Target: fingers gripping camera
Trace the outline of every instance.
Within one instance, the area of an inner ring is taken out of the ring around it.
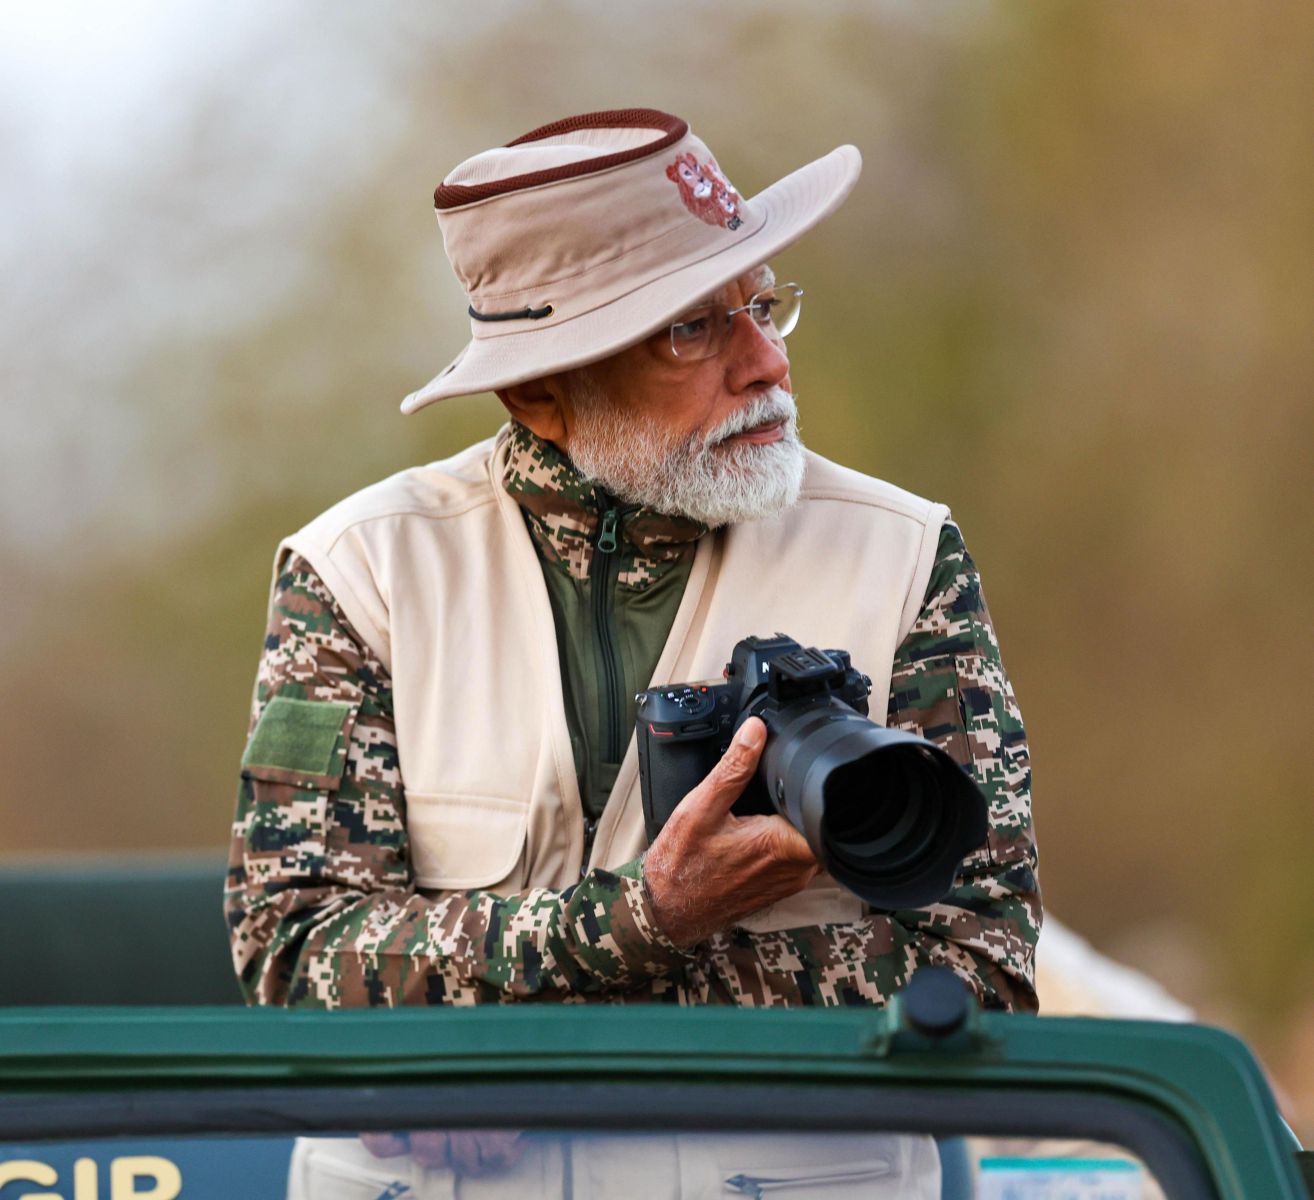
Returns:
[[[644,815],[650,845],[680,801],[702,781],[726,750],[734,733],[749,716],[759,716],[767,726],[767,742],[755,777],[733,808],[735,814],[779,813],[804,835],[817,858],[834,879],[874,907],[885,909],[925,907],[949,892],[962,859],[986,840],[987,800],[964,769],[934,744],[909,732],[885,729],[867,717],[870,680],[852,667],[847,651],[806,648],[782,633],[770,638],[748,637],[736,644],[723,681],[676,684],[643,692],[637,696],[637,739]]]

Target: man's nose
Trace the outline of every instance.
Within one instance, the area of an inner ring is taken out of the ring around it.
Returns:
[[[723,352],[726,361],[727,385],[735,392],[774,386],[788,386],[789,362],[782,338],[771,336],[746,312],[739,312],[732,319],[731,337]]]

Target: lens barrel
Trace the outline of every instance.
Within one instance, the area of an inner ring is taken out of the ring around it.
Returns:
[[[801,831],[824,868],[840,883],[875,908],[888,909],[924,907],[941,899],[951,888],[960,862],[986,839],[986,801],[972,780],[950,756],[917,734],[881,727],[831,695],[759,711],[770,732],[757,775],[776,810]]]

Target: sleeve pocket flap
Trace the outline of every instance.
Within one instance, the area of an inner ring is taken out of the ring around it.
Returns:
[[[315,789],[337,787],[343,775],[351,733],[358,708],[346,702],[310,701],[278,695],[267,704],[248,743],[242,759],[242,772],[245,777]]]
[[[528,802],[500,797],[407,792],[407,829],[410,837],[412,864],[417,884],[424,888],[459,890],[479,888],[497,891],[496,885],[511,882],[511,890],[518,890],[518,880],[510,880],[524,852],[529,807]]]

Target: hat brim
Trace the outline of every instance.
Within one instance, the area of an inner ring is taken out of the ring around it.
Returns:
[[[851,191],[861,171],[862,157],[854,145],[844,145],[782,178],[752,198],[751,205],[764,219],[748,234],[694,262],[682,265],[609,303],[547,329],[532,329],[495,337],[473,338],[441,373],[402,402],[401,411],[408,414],[443,399],[499,389],[592,363],[637,343],[677,317],[697,299],[715,291],[787,248],[837,209]]]

